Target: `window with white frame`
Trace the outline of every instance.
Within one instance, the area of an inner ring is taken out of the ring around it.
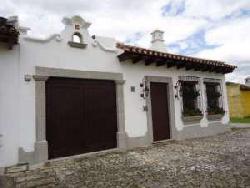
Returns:
[[[199,82],[197,77],[181,77],[180,84],[180,93],[182,97],[182,112],[183,116],[202,116],[200,101],[200,97]]]
[[[219,81],[215,82],[211,81],[206,81],[206,80],[204,81],[206,92],[207,110],[207,114],[209,115],[224,114],[225,112],[223,108],[222,99],[222,92],[221,85]]]

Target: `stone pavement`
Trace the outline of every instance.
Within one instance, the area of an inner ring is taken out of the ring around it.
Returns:
[[[212,137],[192,139],[183,141],[170,141],[158,143],[148,147],[125,151],[114,151],[74,157],[50,161],[39,167],[19,172],[9,172],[2,180],[2,184],[9,185],[9,187],[70,187],[75,187],[90,188],[95,187],[99,188],[112,187],[152,188],[175,187],[235,187],[250,187],[250,129],[234,129],[233,131]]]

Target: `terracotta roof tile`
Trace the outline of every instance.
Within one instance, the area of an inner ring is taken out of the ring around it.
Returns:
[[[203,59],[195,57],[186,56],[182,55],[178,55],[164,52],[154,51],[156,50],[147,49],[135,46],[130,45],[126,45],[122,43],[117,43],[117,48],[124,50],[124,53],[133,53],[136,55],[145,55],[152,56],[158,58],[166,58],[171,60],[177,60],[188,63],[190,62],[194,64],[199,65],[198,64],[202,66],[202,65],[206,66],[207,65],[211,66],[220,67],[226,69],[224,72],[226,73],[231,72],[236,68],[236,66],[227,64],[221,61],[217,61],[213,60]]]

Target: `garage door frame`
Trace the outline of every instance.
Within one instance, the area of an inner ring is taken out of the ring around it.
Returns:
[[[117,117],[117,147],[123,149],[127,148],[126,139],[127,137],[125,131],[124,103],[124,99],[123,86],[125,82],[123,79],[123,74],[121,73],[102,72],[94,71],[82,71],[66,69],[51,68],[45,67],[41,67],[35,66],[35,74],[33,77],[35,81],[35,123],[36,135],[35,148],[34,152],[26,152],[21,148],[19,148],[19,162],[28,162],[31,164],[39,163],[48,160],[48,144],[46,140],[46,128],[45,95],[45,84],[49,77],[55,77],[74,78],[87,79],[110,80],[115,81],[116,89],[116,95]]]

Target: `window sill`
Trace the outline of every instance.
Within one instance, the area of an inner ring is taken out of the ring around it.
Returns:
[[[212,120],[221,120],[224,115],[225,114],[216,114],[212,115],[207,115],[207,119],[211,121]]]
[[[182,116],[182,119],[184,123],[190,123],[188,124],[192,123],[196,123],[201,121],[200,120],[204,117],[202,115],[199,115],[195,116]]]
[[[68,41],[68,44],[72,47],[83,49],[86,48],[87,44],[81,43],[77,43],[72,41]]]

